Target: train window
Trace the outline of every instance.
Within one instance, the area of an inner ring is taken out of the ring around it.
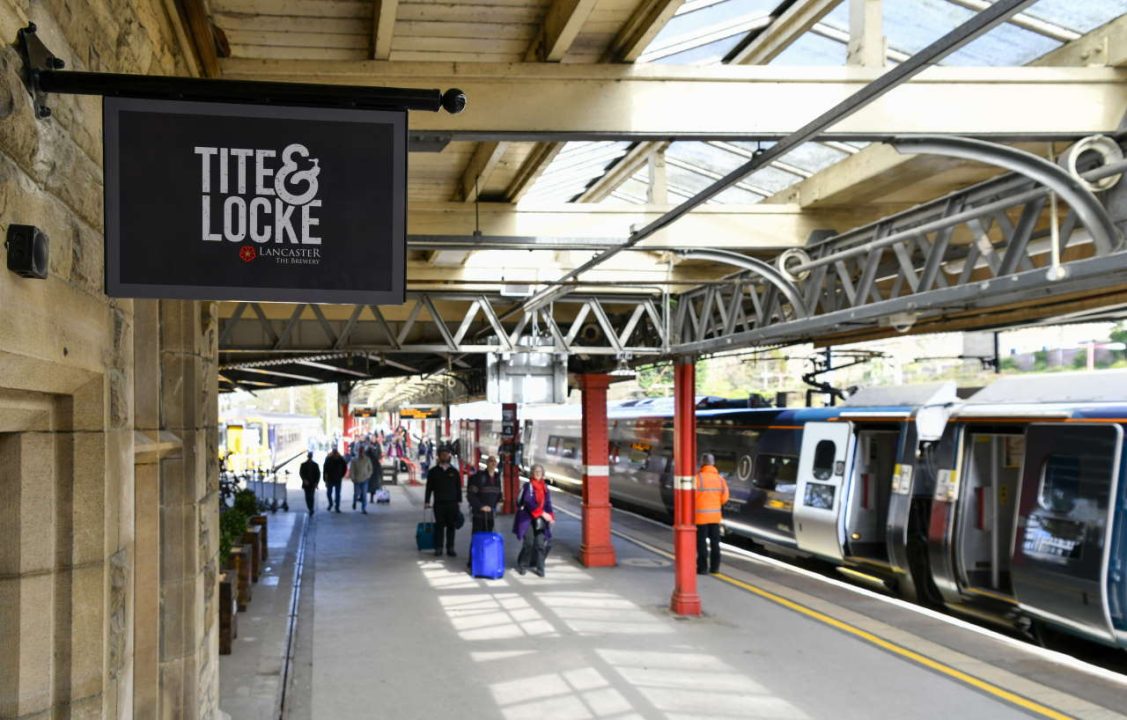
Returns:
[[[560,439],[558,436],[550,436],[546,448],[546,454],[551,455],[557,455],[559,450]]]
[[[831,440],[821,440],[816,445],[814,454],[813,471],[814,478],[821,480],[829,480],[833,474],[836,451],[836,444]]]
[[[780,485],[793,485],[797,482],[798,458],[793,456],[766,454],[762,453],[756,456],[754,468],[753,481],[756,486],[771,490],[775,489]]]
[[[715,462],[715,466],[720,474],[727,480],[731,479],[737,467],[737,459],[734,454],[728,454],[714,453]]]
[[[561,438],[559,454],[561,458],[574,458],[578,456],[579,452],[578,439],[572,438]]]
[[[650,445],[643,443],[632,443],[629,453],[629,458],[630,464],[640,469],[645,470],[652,454]]]

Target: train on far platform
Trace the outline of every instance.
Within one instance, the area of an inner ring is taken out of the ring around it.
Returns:
[[[323,435],[323,420],[316,416],[282,413],[255,412],[248,414],[227,414],[220,419],[219,436],[219,455],[227,471],[238,473],[261,470],[268,472],[291,461],[308,450],[310,439]]]
[[[963,399],[953,383],[863,389],[835,408],[748,408],[746,402],[703,397],[696,405],[697,450],[713,454],[732,491],[724,510],[723,529],[783,554],[818,558],[842,568],[848,575],[875,579],[907,599],[1014,627],[1033,635],[1049,628],[1127,650],[1127,460],[1123,453],[1127,410],[1127,371],[1005,376]],[[673,517],[673,400],[660,398],[614,402],[607,408],[611,503]],[[521,407],[522,465],[543,464],[551,481],[562,486],[580,486],[582,469],[579,405]],[[478,403],[457,407],[461,448],[478,448],[495,453],[500,440],[498,406]]]

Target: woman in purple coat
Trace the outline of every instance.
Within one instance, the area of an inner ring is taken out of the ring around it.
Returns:
[[[544,478],[545,473],[542,465],[536,464],[531,468],[531,480],[523,487],[518,500],[513,532],[523,543],[517,561],[517,572],[524,576],[530,564],[538,576],[544,577],[544,564],[554,516],[550,493]]]

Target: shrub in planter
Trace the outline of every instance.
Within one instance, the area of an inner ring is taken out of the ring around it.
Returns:
[[[234,503],[234,509],[241,511],[247,519],[259,513],[259,506],[257,498],[252,490],[245,489],[236,493]]]
[[[236,544],[241,544],[243,535],[248,525],[247,515],[236,506],[221,513],[220,520],[220,561],[222,567],[226,567],[229,561],[231,549]]]

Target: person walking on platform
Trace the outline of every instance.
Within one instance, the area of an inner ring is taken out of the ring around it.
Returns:
[[[346,462],[335,445],[326,458],[323,465],[323,475],[326,487],[326,493],[328,501],[328,509],[331,513],[334,508],[334,492],[335,494],[335,512],[340,513],[340,499],[342,482],[347,469]]]
[[[382,485],[382,450],[377,442],[374,443],[368,447],[368,456],[372,463],[373,468],[367,484],[367,489],[369,496],[369,502],[374,502],[376,493]]]
[[[532,466],[530,481],[523,487],[518,501],[513,532],[523,543],[517,559],[517,572],[523,576],[530,565],[538,576],[543,577],[545,561],[551,536],[551,525],[554,521],[554,514],[550,492],[544,479],[545,473],[543,465],[537,464]]]
[[[455,534],[462,494],[461,479],[459,473],[450,463],[450,451],[445,445],[438,450],[438,464],[428,470],[426,481],[424,506],[430,508],[433,494],[434,524],[434,555],[441,556],[444,543],[447,556],[456,557],[455,547]]]
[[[466,493],[471,512],[473,533],[494,531],[496,507],[502,502],[502,486],[496,458],[489,456],[486,460],[486,468],[473,474],[467,482]],[[472,538],[471,549],[467,567],[472,567]]]
[[[315,491],[321,477],[321,470],[317,463],[313,460],[313,451],[307,452],[307,460],[299,467],[299,474],[302,481],[302,486],[305,496],[308,512],[311,516],[314,512]]]
[[[718,573],[721,559],[720,536],[720,526],[722,519],[722,508],[729,500],[729,488],[724,478],[715,467],[715,459],[712,454],[706,453],[701,456],[701,468],[695,480],[694,496],[695,504],[695,522],[697,526],[697,574]],[[710,551],[706,547],[706,539],[710,546]]]
[[[352,505],[354,511],[358,500],[360,501],[362,514],[367,514],[366,508],[367,504],[367,491],[368,479],[372,473],[372,462],[366,449],[361,447],[349,467],[349,475],[353,482],[354,490]]]

